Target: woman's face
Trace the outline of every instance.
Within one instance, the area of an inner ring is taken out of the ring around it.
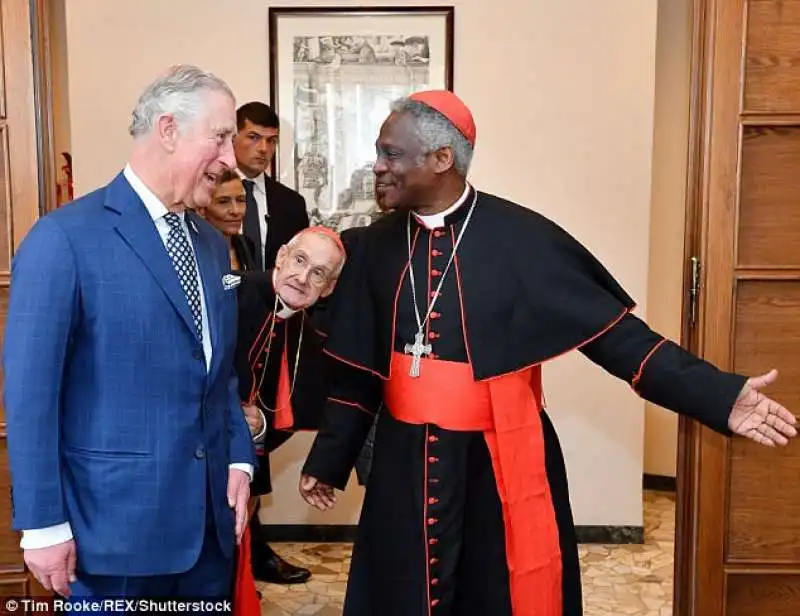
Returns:
[[[244,187],[241,180],[237,178],[216,186],[213,195],[211,202],[205,209],[204,215],[207,221],[219,230],[226,236],[237,235],[240,231],[246,208],[246,196]]]

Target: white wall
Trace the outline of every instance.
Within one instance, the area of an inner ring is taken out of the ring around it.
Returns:
[[[683,293],[683,262],[690,96],[692,0],[658,0],[658,26],[656,60],[656,87],[650,244],[650,263],[648,293],[648,320],[652,327],[673,340],[679,341],[681,334],[681,313]],[[676,477],[678,415],[647,403],[645,420],[644,473]]]
[[[480,132],[472,181],[485,191],[496,192],[540,211],[564,225],[603,260],[644,309],[648,293],[648,274],[657,0],[575,0],[566,3],[547,0],[456,0],[455,89],[473,109]],[[182,62],[195,63],[226,78],[240,100],[269,99],[267,3],[257,0],[240,0],[223,4],[213,0],[67,0],[71,133],[78,195],[109,180],[124,164],[128,146],[127,123],[140,88],[167,65]],[[616,381],[575,353],[548,366],[545,371],[547,399],[566,454],[576,521],[580,524],[642,524],[641,483],[643,452],[644,404],[624,383]],[[297,436],[275,456],[275,500],[264,519],[276,523],[353,523],[357,518],[361,492],[350,488],[337,511],[324,515],[313,513],[296,496],[297,470],[308,448],[308,437]],[[355,1],[338,0],[317,5],[363,4]],[[372,5],[395,5],[397,0],[373,0]]]

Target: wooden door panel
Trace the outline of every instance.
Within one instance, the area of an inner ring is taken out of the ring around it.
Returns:
[[[800,446],[781,449],[766,448],[744,439],[735,439],[730,442],[727,557],[729,562],[746,561],[761,563],[800,563],[800,490],[791,489],[800,477]],[[765,393],[783,402],[787,407],[800,409],[800,366],[795,358],[800,345],[800,282],[793,280],[774,281],[740,280],[737,287],[734,332],[734,369],[741,374],[760,374],[773,367],[779,369],[780,379]]]
[[[13,242],[12,230],[13,228],[12,221],[11,187],[10,176],[10,166],[8,132],[7,127],[2,119],[0,119],[0,222],[0,269],[0,274],[9,274]]]
[[[695,0],[695,45],[693,55],[692,158],[688,211],[688,256],[698,256],[702,262],[701,299],[698,322],[684,335],[693,350],[725,369],[753,376],[778,367],[780,379],[765,392],[800,415],[800,210],[800,0]],[[739,437],[725,438],[682,418],[681,423],[679,501],[676,535],[676,616],[797,616],[800,612],[800,441],[780,449],[769,449]]]
[[[727,601],[729,608],[726,616],[797,616],[800,603],[800,577],[794,575],[772,574],[763,575],[731,575],[728,580]]]
[[[800,0],[751,0],[747,5],[747,15],[744,99],[746,112],[760,113],[783,113],[800,111]]]
[[[737,263],[739,267],[756,268],[781,267],[800,267],[800,160],[800,126],[744,126],[742,138],[741,173],[739,208]]]

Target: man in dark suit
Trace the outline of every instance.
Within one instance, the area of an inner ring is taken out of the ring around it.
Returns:
[[[226,83],[191,65],[172,68],[145,89],[134,108],[130,131],[134,141],[128,163],[111,183],[42,218],[28,233],[14,260],[3,361],[8,447],[13,493],[13,527],[23,532],[24,561],[44,587],[67,597],[229,597],[234,547],[244,529],[255,455],[252,439],[242,410],[234,366],[237,301],[226,244],[218,232],[187,208],[185,203],[209,201],[215,177],[235,164],[232,141],[235,130],[235,100]]]
[[[266,172],[274,157],[278,142],[280,126],[279,118],[271,107],[261,102],[254,101],[242,105],[237,111],[237,134],[234,140],[237,169],[245,187],[247,204],[242,234],[251,239],[256,248],[256,268],[264,271],[273,269],[279,248],[286,244],[300,231],[310,225],[304,198],[298,193],[270,177]],[[310,570],[290,564],[277,555],[267,543],[264,530],[259,519],[259,505],[250,519],[253,575],[257,580],[284,584],[303,583],[311,577]],[[259,476],[254,495],[259,496],[272,493],[272,488],[269,479],[269,454],[291,437],[291,432],[272,429],[269,425],[264,445],[267,455],[261,456],[259,462]]]
[[[299,231],[309,226],[309,219],[304,198],[297,192],[270,177],[266,172],[274,157],[279,139],[279,119],[270,106],[260,102],[251,102],[241,106],[237,111],[237,123],[238,131],[234,143],[238,171],[243,180],[247,198],[247,208],[242,232],[256,244],[256,263],[261,270],[271,269],[274,265],[278,250]]]

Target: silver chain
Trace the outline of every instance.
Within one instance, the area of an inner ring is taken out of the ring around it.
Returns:
[[[454,260],[459,245],[466,229],[469,223],[477,202],[477,192],[476,190],[468,213],[454,245],[453,250],[446,267],[442,275],[434,295],[430,302],[425,318],[421,322],[416,293],[416,288],[412,258],[411,229],[411,212],[409,212],[407,222],[407,233],[408,255],[409,273],[415,314],[418,327],[418,332],[422,333],[440,293],[444,280]]]

